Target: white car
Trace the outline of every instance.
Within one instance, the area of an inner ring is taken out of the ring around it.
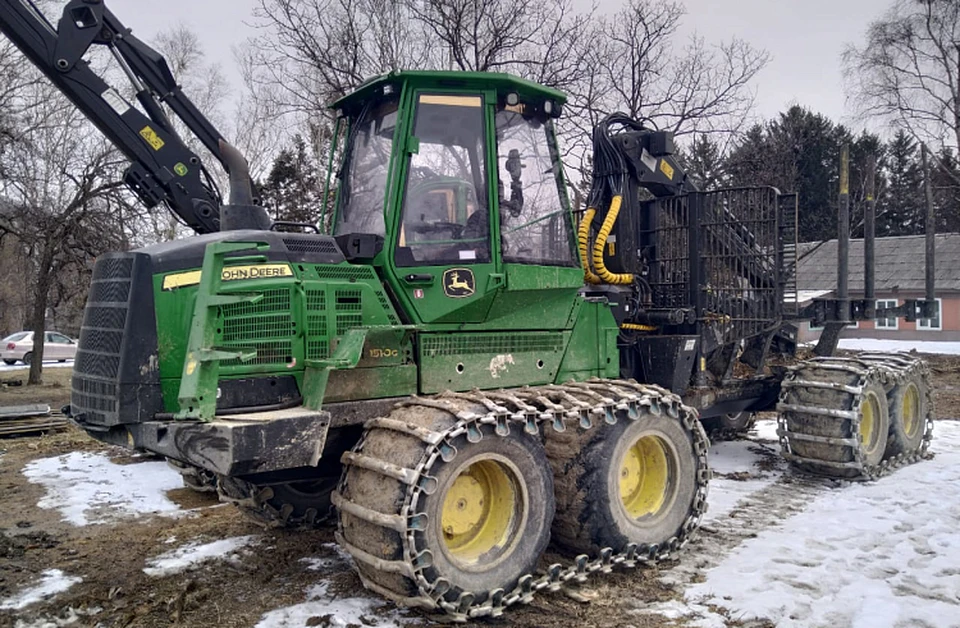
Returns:
[[[34,346],[33,341],[35,332],[29,331],[21,331],[4,338],[0,343],[0,358],[8,365],[12,365],[19,361],[29,365],[32,361]],[[77,341],[55,331],[46,331],[43,356],[45,361],[55,361],[63,362],[74,359],[77,351]]]

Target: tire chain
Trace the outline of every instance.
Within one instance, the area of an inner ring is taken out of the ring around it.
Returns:
[[[783,382],[778,405],[778,433],[782,454],[790,462],[816,464],[829,467],[838,465],[832,462],[800,457],[792,453],[790,432],[783,412],[788,392],[791,388],[804,387],[811,380],[797,380],[797,374],[804,368],[810,366],[857,375],[859,379],[854,391],[848,392],[855,397],[849,417],[834,417],[838,420],[850,419],[852,425],[851,434],[859,434],[861,414],[859,410],[862,391],[871,376],[879,375],[881,383],[899,385],[910,375],[919,374],[925,384],[927,415],[924,419],[924,434],[919,447],[911,451],[901,453],[886,459],[875,465],[866,465],[862,458],[862,447],[849,445],[845,439],[824,439],[833,444],[850,447],[854,458],[852,468],[860,472],[858,477],[843,479],[873,481],[890,474],[898,468],[933,457],[928,448],[932,439],[934,410],[931,386],[929,384],[929,368],[923,360],[896,354],[864,353],[852,358],[828,357],[811,359],[790,368]],[[824,412],[817,416],[833,416]]]
[[[216,488],[220,501],[234,504],[248,520],[266,529],[277,528],[295,529],[302,528],[311,528],[329,519],[331,513],[309,509],[300,516],[294,516],[295,507],[291,504],[281,504],[279,509],[268,501],[274,497],[274,490],[269,486],[259,486],[238,478],[218,475]]]
[[[632,380],[591,380],[585,382],[492,391],[475,391],[468,393],[447,393],[431,398],[415,398],[399,403],[398,407],[422,406],[447,411],[457,422],[441,433],[420,428],[404,430],[398,421],[376,419],[370,423],[377,427],[397,430],[422,438],[425,448],[416,469],[404,469],[410,476],[405,498],[399,514],[407,529],[403,535],[403,564],[389,566],[413,575],[419,590],[416,596],[402,595],[370,581],[360,574],[365,587],[404,606],[414,606],[442,613],[442,621],[462,622],[475,618],[500,616],[507,607],[518,603],[527,604],[541,590],[556,591],[569,582],[581,583],[596,572],[609,573],[616,567],[633,568],[641,564],[652,564],[670,557],[687,544],[698,528],[707,507],[707,485],[711,475],[707,461],[709,442],[694,409],[684,405],[680,397],[659,387],[640,384]],[[619,553],[608,547],[601,550],[597,556],[577,555],[571,564],[552,563],[543,575],[523,574],[512,591],[497,589],[487,592],[483,603],[475,603],[476,594],[464,591],[454,603],[444,597],[452,585],[442,577],[430,582],[424,572],[430,565],[430,550],[418,551],[414,533],[425,525],[426,514],[417,510],[420,497],[434,481],[429,472],[438,459],[452,460],[457,452],[451,442],[464,434],[469,442],[478,442],[484,437],[480,425],[495,425],[494,436],[509,437],[511,424],[521,424],[528,434],[539,434],[541,426],[562,433],[570,422],[585,430],[615,424],[618,419],[638,420],[644,406],[653,414],[664,412],[681,422],[692,437],[697,463],[696,490],[691,509],[678,534],[662,545],[630,544]],[[378,567],[388,562],[372,556],[346,542],[341,524],[336,534],[337,543],[358,561],[367,561]],[[350,508],[351,503],[343,496],[347,475],[345,471],[334,495],[334,506]],[[349,465],[354,455],[362,454],[366,431],[352,452],[344,453],[344,464]],[[479,415],[462,406],[484,406],[488,413]],[[384,523],[367,520],[385,527]]]

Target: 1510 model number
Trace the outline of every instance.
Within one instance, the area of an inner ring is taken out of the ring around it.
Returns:
[[[377,359],[384,358],[398,357],[399,353],[398,349],[381,348],[368,349],[368,357]]]

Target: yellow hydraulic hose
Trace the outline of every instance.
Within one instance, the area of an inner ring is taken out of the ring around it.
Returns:
[[[624,323],[620,325],[621,329],[636,331],[644,331],[648,332],[657,330],[657,327],[648,325],[629,323]]]
[[[611,284],[631,284],[634,278],[632,274],[619,274],[608,271],[605,266],[603,258],[608,237],[617,219],[622,203],[622,196],[617,194],[613,198],[609,209],[599,232],[593,248],[593,265],[601,282]]]
[[[584,272],[584,277],[586,282],[592,284],[597,284],[601,283],[600,278],[595,274],[592,271],[588,257],[588,246],[590,225],[597,211],[593,208],[589,208],[585,211],[578,228],[578,243],[579,253]]]

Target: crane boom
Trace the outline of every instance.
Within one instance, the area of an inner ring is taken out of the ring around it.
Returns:
[[[181,90],[162,55],[138,39],[98,0],[72,0],[66,5],[56,29],[30,0],[0,0],[0,30],[132,163],[124,173],[124,181],[148,208],[163,202],[197,233],[219,232],[222,196],[199,157],[179,136],[161,105],[165,103],[229,173],[232,160],[221,134]],[[110,51],[133,86],[142,111],[134,106],[95,72],[83,57],[95,45],[104,46]]]

